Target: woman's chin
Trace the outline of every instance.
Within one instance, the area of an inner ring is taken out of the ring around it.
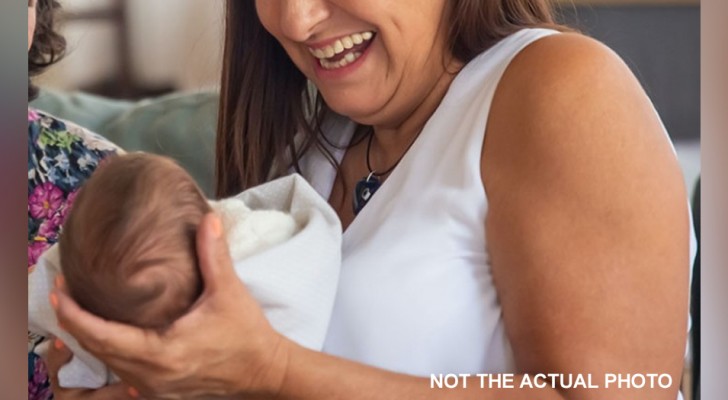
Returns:
[[[360,101],[352,102],[350,97],[347,99],[332,99],[332,101],[327,100],[327,104],[331,110],[352,120],[358,123],[369,125],[373,125],[372,117],[377,113],[377,109],[373,107],[371,102],[364,102]]]

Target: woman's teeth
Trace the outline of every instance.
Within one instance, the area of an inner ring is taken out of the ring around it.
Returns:
[[[319,48],[309,48],[310,53],[319,60],[322,67],[326,69],[332,69],[344,67],[359,58],[363,54],[359,51],[351,51],[353,48],[368,42],[374,37],[374,32],[368,32],[357,33],[341,38],[329,45]],[[347,55],[341,56],[345,51],[350,51]]]
[[[345,57],[338,61],[334,61],[332,62],[325,59],[320,59],[319,61],[322,67],[329,70],[343,67],[353,62],[363,54],[359,52],[355,52],[353,53],[348,53]]]

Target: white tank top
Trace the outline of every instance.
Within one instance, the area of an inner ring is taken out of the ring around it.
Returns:
[[[328,353],[392,371],[427,377],[434,373],[516,373],[513,357],[504,329],[501,308],[493,281],[487,252],[484,223],[488,205],[480,173],[482,147],[489,111],[496,87],[509,62],[527,45],[556,31],[541,29],[525,29],[507,37],[466,65],[457,75],[439,106],[399,164],[344,233],[342,267],[339,286],[324,350]],[[301,164],[303,175],[324,198],[330,197],[336,171],[320,152],[314,150],[306,154]],[[324,133],[339,146],[348,144],[356,124],[344,118],[331,118],[324,126]],[[330,148],[339,163],[343,157],[344,150]]]
[[[524,48],[535,41],[558,32],[546,29],[524,29],[505,38],[467,64],[455,78],[442,102],[403,159],[343,234],[343,265],[333,312],[323,352],[392,371],[421,376],[443,373],[517,373],[510,345],[505,332],[501,309],[491,273],[490,259],[486,250],[485,221],[488,203],[481,179],[481,155],[487,120],[495,90],[509,63]],[[302,173],[324,198],[330,197],[336,172],[320,151],[312,150],[301,160]],[[344,117],[334,117],[325,122],[323,130],[334,145],[328,149],[340,163],[356,125]],[[697,246],[691,218],[690,261],[694,260]]]

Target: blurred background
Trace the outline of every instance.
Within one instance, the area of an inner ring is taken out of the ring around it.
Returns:
[[[223,30],[223,0],[61,0],[65,11],[62,17],[63,32],[68,42],[68,53],[65,59],[34,81],[42,88],[41,96],[32,105],[100,133],[127,149],[150,151],[174,157],[193,175],[208,194],[212,195],[214,143]],[[557,0],[561,22],[599,39],[616,51],[631,68],[653,101],[675,145],[691,197],[697,194],[694,189],[700,173],[700,0]],[[699,356],[699,340],[695,340],[687,358],[684,383],[686,399],[696,399],[691,388],[699,378],[699,361],[693,366],[693,360]],[[693,326],[700,327],[698,309]],[[699,298],[699,286],[693,288],[694,298]]]
[[[136,98],[182,90],[197,90],[213,88],[217,84],[220,67],[223,30],[223,0],[60,0],[64,10],[62,22],[63,32],[68,42],[67,57],[38,80],[41,85],[64,90],[81,90],[113,97]]]

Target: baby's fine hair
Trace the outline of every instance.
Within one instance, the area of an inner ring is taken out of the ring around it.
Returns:
[[[199,224],[210,208],[203,194],[192,178],[171,159],[142,152],[110,157],[101,164],[77,195],[60,237],[59,249],[63,274],[70,293],[84,309],[104,318],[148,328],[163,329],[186,312],[202,292],[202,284],[197,261],[196,234]]]

